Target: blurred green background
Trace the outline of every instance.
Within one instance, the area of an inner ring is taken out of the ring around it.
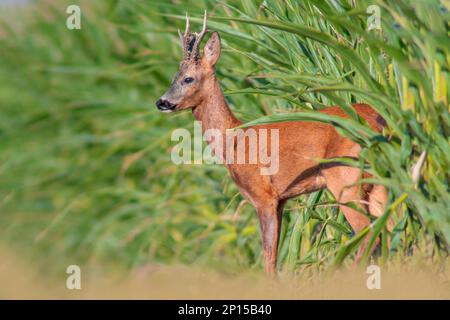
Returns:
[[[339,131],[363,145],[362,157],[374,181],[390,187],[390,206],[383,218],[375,221],[374,229],[383,236],[380,263],[401,262],[416,259],[424,263],[442,262],[447,258],[450,232],[449,155],[449,70],[450,54],[448,1],[311,1],[277,0],[255,1],[143,1],[82,1],[67,1],[26,1],[19,7],[2,4],[0,8],[0,242],[48,273],[63,272],[68,264],[97,267],[101,270],[129,270],[147,264],[191,264],[233,273],[249,269],[261,270],[261,249],[257,219],[252,207],[246,204],[224,168],[218,165],[174,165],[170,159],[172,131],[177,128],[194,128],[191,112],[168,115],[157,111],[153,103],[167,89],[183,54],[176,29],[184,30],[184,16],[187,11],[191,18],[191,30],[200,29],[203,11],[208,10],[209,30],[221,32],[223,52],[216,71],[232,111],[243,121],[272,121],[287,113],[316,110],[338,103],[351,113],[350,102],[368,102],[387,120],[388,126],[382,137],[375,134],[356,118],[343,122]],[[362,237],[353,237],[349,227],[327,190],[289,201],[283,223],[279,267],[291,271],[325,270],[351,261]],[[67,30],[68,4],[79,4],[82,13],[80,30]],[[368,6],[375,4],[380,9],[381,29],[368,31]],[[390,235],[383,231],[388,215],[395,216],[396,228]],[[391,238],[392,248],[387,252],[387,238]]]

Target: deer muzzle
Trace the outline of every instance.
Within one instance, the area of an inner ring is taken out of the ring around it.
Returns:
[[[165,112],[173,112],[177,105],[172,103],[165,99],[161,98],[157,100],[156,105],[156,106],[160,111]]]

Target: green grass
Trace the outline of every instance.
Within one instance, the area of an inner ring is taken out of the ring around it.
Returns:
[[[448,37],[449,8],[436,1],[358,1],[355,8],[350,1],[158,1],[69,1],[80,4],[82,11],[82,29],[70,31],[65,28],[66,6],[63,2],[39,1],[36,10],[25,9],[16,14],[19,24],[5,14],[0,23],[0,240],[48,271],[62,272],[68,264],[91,265],[106,269],[129,269],[145,263],[180,263],[202,265],[229,272],[251,268],[261,270],[261,249],[256,215],[250,204],[239,205],[243,199],[223,167],[214,165],[176,166],[170,161],[171,131],[180,127],[193,128],[192,115],[188,112],[168,116],[157,111],[153,103],[167,88],[182,56],[176,28],[184,29],[184,15],[188,10],[194,28],[199,28],[204,8],[209,12],[209,29],[221,32],[223,50],[217,73],[231,107],[240,120],[258,123],[291,119],[333,122],[341,133],[363,145],[362,157],[374,177],[370,180],[390,187],[389,211],[374,223],[375,233],[384,233],[381,262],[402,260],[409,256],[435,262],[447,257],[450,232],[450,199],[449,186],[450,158],[449,78],[450,44]],[[352,237],[349,227],[329,191],[321,191],[289,201],[282,228],[279,263],[281,268],[298,272],[328,269],[350,261],[362,237]],[[381,137],[356,117],[351,106],[353,102],[370,103],[386,120],[389,125]],[[313,111],[338,103],[352,116],[350,120],[338,121]],[[367,6],[374,3],[380,5],[382,30],[367,31]],[[388,214],[395,217],[398,226],[388,236],[384,232]],[[422,153],[424,160],[414,180],[411,173]],[[392,240],[391,252],[386,251],[387,236]]]

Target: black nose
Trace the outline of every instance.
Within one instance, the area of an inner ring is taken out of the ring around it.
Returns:
[[[159,99],[156,103],[157,108],[160,110],[173,110],[176,106],[176,104],[174,104],[168,101],[163,99]]]

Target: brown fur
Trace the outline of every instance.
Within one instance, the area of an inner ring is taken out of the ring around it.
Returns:
[[[334,127],[328,124],[313,122],[296,122],[292,121],[254,126],[253,128],[279,129],[279,172],[270,176],[260,175],[260,164],[230,164],[226,165],[241,194],[252,203],[256,210],[260,221],[264,254],[265,270],[269,273],[276,272],[277,253],[283,209],[287,200],[296,196],[327,188],[331,191],[339,203],[354,202],[362,208],[366,208],[374,216],[378,216],[383,212],[386,201],[386,190],[381,186],[359,186],[358,182],[362,174],[359,169],[336,163],[320,165],[314,159],[341,157],[357,158],[361,149],[358,144],[338,134]],[[220,40],[217,33],[213,33],[205,47],[204,54],[199,63],[183,62],[169,90],[161,99],[175,106],[174,110],[192,108],[194,117],[201,122],[203,131],[213,128],[219,129],[225,137],[225,130],[237,127],[242,123],[234,117],[227,104],[214,73],[214,66],[220,55]],[[356,234],[370,223],[368,217],[344,204],[339,207]],[[377,131],[381,131],[385,124],[384,120],[367,104],[354,104],[355,111],[362,117]],[[319,111],[337,117],[348,117],[341,108],[335,106]],[[182,82],[188,76],[196,80],[188,85]],[[357,255],[358,259],[366,246],[362,246]]]

